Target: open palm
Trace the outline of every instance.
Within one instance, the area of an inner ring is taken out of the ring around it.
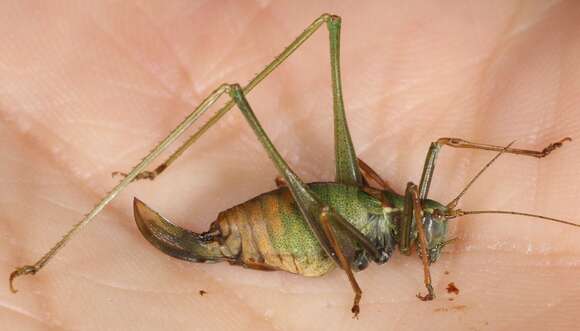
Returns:
[[[420,2],[341,4],[318,2],[313,4],[182,2],[50,2],[25,5],[18,0],[0,3],[0,147],[2,221],[0,225],[1,273],[7,277],[14,267],[36,261],[119,180],[109,173],[128,170],[221,82],[245,83],[321,13],[330,12],[343,16],[342,61],[346,111],[357,154],[401,192],[408,180],[418,181],[428,144],[441,136],[456,136],[480,142],[503,145],[517,139],[515,147],[540,148],[563,137],[580,138],[580,40],[577,36],[580,7],[574,0],[551,3],[502,1],[495,4],[452,1],[437,5]],[[337,271],[316,280],[280,272],[259,272],[226,265],[189,264],[163,255],[142,239],[132,219],[131,202],[135,195],[176,223],[196,231],[205,231],[218,212],[274,187],[275,169],[241,115],[233,110],[155,182],[145,181],[133,184],[36,276],[17,279],[18,295],[10,294],[7,284],[0,293],[1,323],[11,330],[129,330],[189,329],[194,330],[415,330],[492,329],[563,330],[577,327],[575,314],[580,304],[580,230],[520,217],[494,216],[464,217],[454,224],[453,235],[459,237],[432,268],[437,300],[425,304],[414,297],[423,287],[420,259],[395,255],[388,263],[356,275],[364,292],[359,320],[350,319],[351,289],[344,274]],[[333,180],[332,108],[327,33],[321,31],[248,97],[281,154],[306,181]],[[505,155],[485,173],[460,203],[467,209],[507,209],[533,212],[578,221],[580,144],[574,141],[544,160]],[[492,155],[483,151],[443,150],[430,197],[447,203]],[[459,295],[444,290],[451,281],[459,287]]]

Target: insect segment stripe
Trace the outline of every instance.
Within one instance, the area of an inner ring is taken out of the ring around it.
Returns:
[[[264,194],[219,214],[217,222],[223,237],[225,255],[236,259],[238,263],[250,268],[265,270],[282,270],[307,276],[319,276],[326,273],[334,268],[334,262],[328,258],[303,220],[299,211],[287,189],[281,189]]]

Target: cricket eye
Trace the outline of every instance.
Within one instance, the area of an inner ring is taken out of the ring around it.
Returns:
[[[432,218],[437,222],[441,222],[445,220],[446,218],[446,216],[444,212],[438,209],[435,209],[432,213]]]

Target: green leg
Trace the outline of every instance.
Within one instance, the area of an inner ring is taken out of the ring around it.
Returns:
[[[340,18],[333,15],[327,23],[330,39],[330,49],[332,81],[334,121],[335,147],[336,177],[336,182],[356,186],[363,186],[363,180],[358,165],[356,154],[354,149],[345,114],[342,93],[340,69],[340,34],[341,22]]]
[[[455,148],[462,148],[483,150],[514,154],[540,158],[548,156],[551,152],[560,147],[567,141],[571,141],[571,138],[566,137],[556,142],[550,144],[543,149],[538,151],[534,150],[511,148],[507,148],[504,146],[500,146],[476,143],[457,138],[441,138],[431,144],[427,154],[419,187],[419,196],[421,200],[427,198],[433,175],[438,154],[443,145]]]
[[[308,187],[292,170],[278,152],[261,126],[245,97],[243,91],[239,85],[235,84],[231,86],[230,94],[267,152],[285,181],[305,220],[322,247],[328,255],[334,259],[335,263],[343,268],[347,273],[355,291],[355,303],[353,307],[353,313],[358,314],[358,303],[361,293],[350,269],[350,260],[347,267],[344,258],[344,251],[353,251],[353,243],[363,248],[373,260],[380,261],[382,256],[370,241],[339,214],[319,200]],[[333,233],[334,229],[329,231],[324,224],[329,224],[346,232],[351,241],[338,243]]]
[[[243,89],[243,93],[247,94],[261,81],[283,62],[317,30],[325,22],[329,31],[332,88],[333,100],[335,147],[336,173],[336,181],[343,184],[362,186],[363,182],[357,163],[356,155],[348,128],[343,104],[340,70],[340,35],[341,21],[339,16],[324,14],[315,21],[288,47],[247,85]],[[135,180],[144,179],[153,179],[166,169],[191,145],[226,113],[233,107],[234,101],[228,103],[221,109],[201,128],[195,133],[164,162],[152,171],[145,171],[136,176]],[[125,175],[119,172],[114,172],[113,175]]]

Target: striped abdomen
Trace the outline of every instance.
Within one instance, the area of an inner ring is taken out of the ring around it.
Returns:
[[[321,276],[334,268],[334,262],[326,254],[304,220],[288,189],[281,188],[256,197],[246,202],[220,213],[217,219],[212,225],[212,229],[221,232],[220,238],[216,238],[220,243],[222,254],[230,260],[250,268],[266,270],[282,270],[307,276]],[[350,222],[366,234],[374,230],[366,228],[369,226],[369,208],[381,207],[379,202],[357,188],[333,183],[310,184],[310,187],[319,198],[333,207]],[[352,258],[361,254],[357,250],[344,254]]]

